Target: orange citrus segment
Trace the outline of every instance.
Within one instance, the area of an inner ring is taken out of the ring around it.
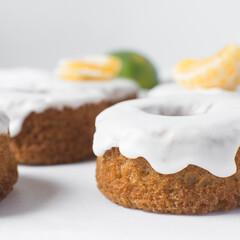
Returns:
[[[105,55],[101,56],[88,56],[81,59],[75,59],[65,60],[59,63],[58,76],[63,79],[69,80],[80,81],[88,80],[101,81],[109,80],[117,75],[121,68],[121,62],[118,58],[110,56],[106,56]]]
[[[240,50],[237,45],[233,44],[229,44],[223,48],[220,52],[208,58],[199,60],[191,59],[187,59],[182,61],[175,66],[173,74],[175,80],[186,88],[192,89],[197,88],[213,88],[217,87],[229,90],[233,90],[239,85],[240,81]]]

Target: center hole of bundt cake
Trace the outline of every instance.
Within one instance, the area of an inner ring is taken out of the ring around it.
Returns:
[[[187,105],[180,105],[176,104],[175,106],[171,105],[167,106],[163,105],[159,106],[149,106],[142,109],[144,111],[150,114],[156,115],[169,116],[192,116],[196,115],[205,114],[208,112],[211,107],[211,105]]]

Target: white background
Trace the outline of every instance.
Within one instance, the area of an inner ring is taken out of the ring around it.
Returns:
[[[0,66],[28,66],[52,68],[56,65],[57,60],[64,57],[93,53],[101,53],[117,49],[135,49],[144,53],[152,59],[158,67],[164,69],[169,68],[179,60],[186,57],[202,57],[213,53],[229,42],[235,42],[240,44],[240,0],[234,0],[145,0],[9,0],[5,1],[0,0]]]
[[[201,216],[179,216],[167,214],[157,214],[136,210],[124,208],[115,204],[103,196],[97,188],[95,177],[95,161],[81,163],[64,165],[39,167],[20,166],[19,170],[21,174],[19,180],[14,189],[7,198],[0,203],[0,235],[2,240],[49,240],[130,240],[224,240],[239,239],[240,215],[240,208],[225,213],[217,212]]]
[[[215,52],[229,42],[235,42],[240,44],[240,1],[222,0],[169,0],[163,1],[155,0],[16,0],[0,0],[0,67],[28,66],[52,69],[56,64],[57,60],[63,57],[80,55],[92,53],[101,53],[120,48],[135,49],[140,51],[151,57],[159,68],[168,69],[179,60],[185,57],[203,57]],[[95,161],[82,163],[58,166],[38,167],[19,166],[20,175],[19,180],[14,189],[7,198],[0,203],[0,230],[2,239],[112,239],[145,239],[226,239],[239,237],[240,221],[240,208],[226,213],[214,213],[203,216],[179,216],[155,214],[123,208],[114,204],[103,196],[96,187],[95,174]]]

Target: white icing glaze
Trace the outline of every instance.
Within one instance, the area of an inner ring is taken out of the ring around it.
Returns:
[[[0,110],[0,134],[8,134],[9,128],[9,120],[7,116],[2,112]]]
[[[148,96],[151,97],[156,97],[168,95],[185,94],[183,95],[190,94],[196,94],[196,93],[212,95],[218,94],[225,95],[239,94],[240,97],[240,94],[238,90],[234,91],[230,91],[224,90],[220,88],[213,88],[205,89],[201,88],[195,89],[191,89],[191,90],[183,88],[181,85],[174,83],[165,83],[167,84],[162,84],[155,87],[149,91]]]
[[[46,71],[30,69],[16,68],[18,69],[0,69],[0,108],[7,113],[10,118],[10,130],[11,136],[16,136],[20,131],[25,118],[32,112],[42,112],[48,108],[53,107],[61,109],[65,106],[69,106],[75,108],[88,103],[96,103],[102,101],[115,101],[137,92],[137,87],[135,83],[128,80],[116,79],[111,81],[101,82],[88,81],[84,82],[65,81],[55,78],[52,73]]]
[[[76,108],[86,103],[86,98],[88,103],[93,103],[103,101],[101,100],[105,97],[97,91],[92,90],[74,91],[64,91],[58,92],[54,91],[34,93],[29,92],[13,91],[3,90],[5,91],[0,90],[0,109],[7,113],[10,119],[10,133],[12,137],[18,135],[21,130],[23,123],[25,119],[31,112],[35,112],[39,113],[51,107],[61,109],[66,106],[71,106],[72,108]]]
[[[58,79],[53,80],[54,88],[57,89],[69,89],[70,91],[77,90],[75,91],[87,90],[91,89],[97,91],[103,95],[103,99],[109,101],[116,101],[129,96],[135,93],[137,93],[138,89],[136,83],[130,80],[121,78],[115,78],[117,79],[106,81],[82,81],[78,82],[74,81],[66,81]]]
[[[113,106],[105,110],[99,114],[96,120],[96,131],[94,137],[93,151],[96,155],[100,156],[113,147],[119,147],[120,152],[126,157],[131,158],[144,157],[157,172],[164,174],[169,174],[178,172],[191,164],[204,168],[213,174],[220,177],[226,177],[236,173],[236,167],[234,159],[237,150],[240,145],[240,98],[235,95],[227,95],[223,96],[215,95],[195,94],[193,95],[172,95],[156,98],[147,98],[123,102]]]
[[[58,91],[62,90],[77,91],[92,90],[100,92],[98,93],[104,95],[102,100],[115,101],[127,97],[133,93],[137,93],[138,89],[136,83],[130,80],[126,79],[117,78],[113,80],[105,81],[68,81],[56,78],[54,73],[49,72],[41,70],[32,69],[24,68],[17,68],[13,69],[0,69],[0,89],[18,90],[28,92],[37,92],[52,91],[54,90]]]

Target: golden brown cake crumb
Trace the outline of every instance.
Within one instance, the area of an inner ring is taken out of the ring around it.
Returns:
[[[92,141],[95,128],[94,126],[95,118],[105,107],[105,103],[96,104],[87,104],[75,109],[65,107],[64,109],[60,110],[52,108],[47,110],[42,113],[31,113],[24,121],[20,134],[11,139],[11,148],[13,151],[18,162],[25,164],[56,164],[74,162],[92,157],[93,156],[92,147]]]
[[[62,111],[54,108],[50,108],[41,113],[31,113],[24,121],[21,132],[15,137],[11,138],[11,148],[15,155],[16,159],[19,163],[25,164],[42,165],[69,163],[89,159],[94,156],[92,149],[93,137],[95,129],[95,118],[100,112],[109,106],[121,101],[136,98],[136,94],[133,94],[128,97],[117,101],[102,102],[94,104],[87,104],[75,109],[66,106]]]
[[[159,213],[186,214],[203,214],[218,210],[222,210],[226,211],[235,208],[240,205],[240,150],[238,150],[235,159],[238,171],[232,176],[225,178],[216,177],[207,171],[194,165],[190,165],[181,171],[174,174],[169,174],[165,175],[157,172],[151,167],[147,160],[141,157],[134,159],[129,159],[121,155],[118,148],[113,148],[105,153],[102,157],[98,157],[97,162],[96,177],[100,191],[108,198],[114,202],[129,208],[134,208]]]
[[[9,147],[9,136],[7,135],[2,134],[1,136],[0,134],[0,200],[1,200],[6,197],[8,193],[12,190],[13,186],[16,182],[18,177],[17,166],[16,161]]]

